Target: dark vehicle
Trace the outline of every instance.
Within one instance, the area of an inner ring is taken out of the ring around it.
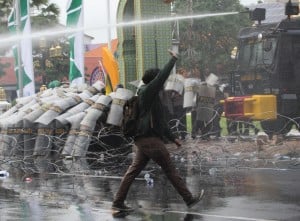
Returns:
[[[285,7],[287,17],[279,22],[262,24],[260,21],[264,19],[266,9],[262,8],[257,8],[252,12],[250,12],[250,18],[257,20],[259,24],[253,27],[244,28],[239,32],[238,37],[239,44],[236,56],[237,67],[231,78],[231,91],[234,96],[242,96],[271,94],[276,96],[277,110],[277,119],[273,120],[262,120],[261,125],[264,131],[270,136],[274,134],[287,134],[294,124],[299,130],[300,116],[300,17],[290,17],[299,13],[299,5],[295,6],[289,1]]]

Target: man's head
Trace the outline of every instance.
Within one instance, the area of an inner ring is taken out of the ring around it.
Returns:
[[[157,75],[160,71],[160,69],[156,68],[152,68],[147,70],[146,70],[142,78],[143,83],[146,84],[147,84],[153,80]]]
[[[118,88],[124,88],[123,84],[117,84],[114,89],[115,92]]]

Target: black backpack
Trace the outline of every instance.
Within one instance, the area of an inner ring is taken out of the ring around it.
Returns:
[[[133,137],[136,135],[137,131],[137,127],[139,115],[138,100],[138,96],[133,96],[133,97],[126,101],[123,107],[123,111],[122,130],[125,137]]]

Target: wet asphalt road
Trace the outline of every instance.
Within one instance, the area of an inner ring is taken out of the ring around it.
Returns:
[[[187,209],[182,200],[159,169],[154,170],[149,174],[154,181],[153,185],[147,183],[143,178],[143,174],[134,182],[128,196],[128,203],[135,208],[135,212],[128,214],[113,214],[110,208],[112,200],[120,182],[121,175],[113,176],[107,173],[95,176],[76,173],[70,174],[25,175],[16,171],[10,171],[10,177],[0,180],[0,221],[19,220],[31,220],[35,221],[46,220],[64,221],[125,220],[166,221],[188,220],[219,221],[233,220],[266,221],[273,220],[300,221],[300,169],[256,168],[249,169],[227,168],[213,168],[207,172],[181,167],[180,172],[185,179],[192,192],[197,192],[205,188],[205,197],[201,202],[191,209]]]

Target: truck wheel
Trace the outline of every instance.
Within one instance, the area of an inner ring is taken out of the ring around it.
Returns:
[[[269,137],[271,139],[273,135],[277,135],[281,134],[282,135],[286,135],[291,129],[293,124],[289,120],[285,118],[279,117],[278,119],[274,120],[263,121],[261,122],[261,126],[264,131]]]

